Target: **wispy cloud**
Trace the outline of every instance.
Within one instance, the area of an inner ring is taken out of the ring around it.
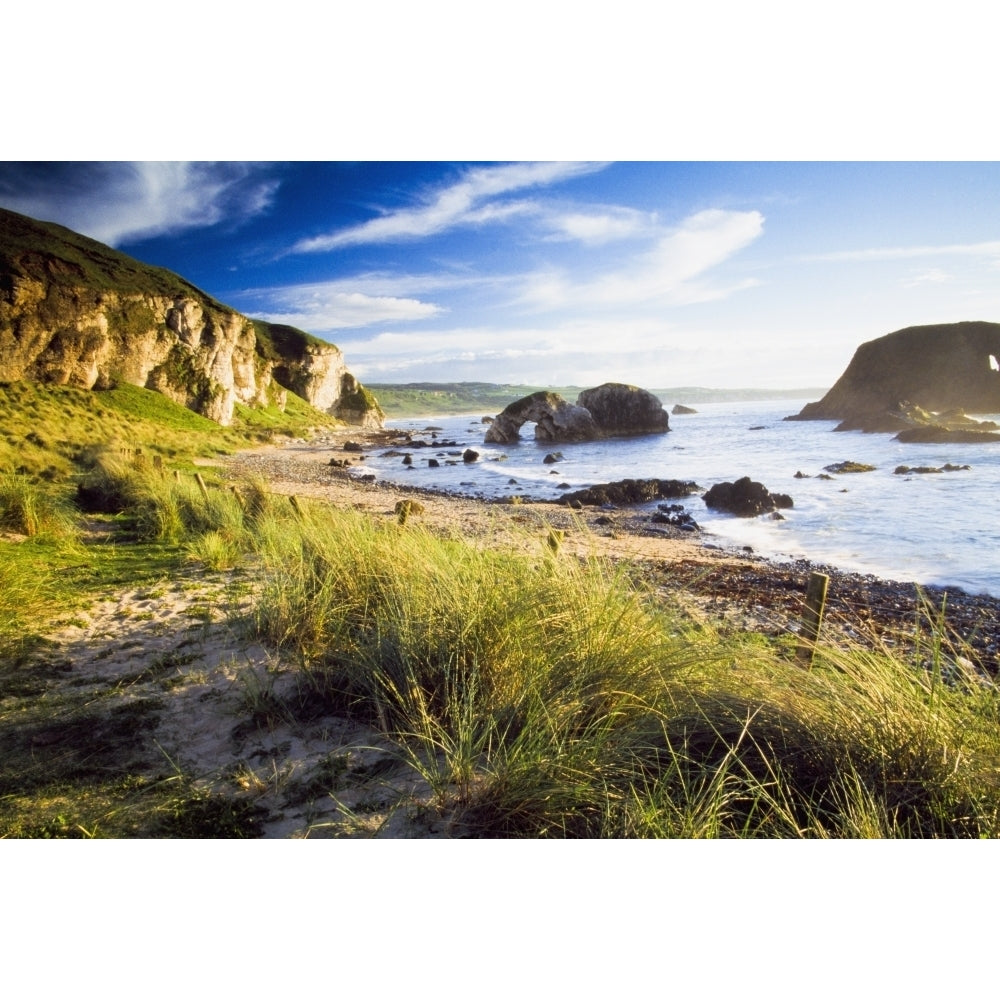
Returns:
[[[614,306],[659,302],[671,304],[687,304],[724,297],[756,283],[751,279],[725,284],[709,281],[706,274],[758,238],[763,232],[764,217],[757,211],[742,212],[707,210],[693,215],[660,237],[653,248],[629,260],[626,266],[592,277],[586,281],[575,280],[560,272],[540,273],[531,280],[522,301],[527,304],[546,309],[564,308],[571,305]]]
[[[996,257],[1000,256],[1000,241],[989,241],[980,243],[964,244],[926,245],[907,247],[884,247],[832,252],[822,254],[804,255],[798,259],[806,261],[831,262],[846,261],[866,262],[880,260],[893,260],[935,256],[979,256]]]
[[[446,311],[438,305],[412,298],[382,295],[374,296],[355,291],[342,291],[323,286],[293,288],[274,295],[271,306],[274,311],[256,312],[260,317],[270,322],[287,324],[318,333],[347,328],[359,328],[378,323],[407,322],[431,318]]]
[[[901,282],[902,286],[906,288],[912,288],[924,285],[932,285],[945,284],[952,280],[952,276],[946,271],[940,268],[932,268],[910,276]]]
[[[656,224],[655,214],[617,206],[551,212],[544,221],[553,231],[554,237],[576,240],[588,245],[598,245],[613,241],[629,239],[648,234]]]
[[[11,165],[0,183],[0,205],[23,214],[58,223],[113,246],[156,236],[228,222],[234,226],[269,209],[279,183],[271,177],[263,176],[259,165],[238,163],[141,162],[137,163],[64,163]]]
[[[493,200],[516,191],[546,186],[601,169],[604,164],[547,162],[471,168],[457,181],[432,193],[417,207],[390,212],[361,224],[297,242],[292,249],[298,253],[320,252],[356,245],[427,237],[459,226],[498,221],[539,211],[532,201],[497,202]]]

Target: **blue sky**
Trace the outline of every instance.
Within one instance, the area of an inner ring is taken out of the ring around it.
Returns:
[[[145,261],[174,270],[219,299],[252,316],[291,323],[341,346],[352,370],[366,382],[448,380],[590,385],[613,379],[651,387],[690,385],[783,388],[832,385],[859,343],[911,324],[1000,319],[1000,165],[994,162],[416,162],[113,162],[0,163],[0,206],[78,230]]]

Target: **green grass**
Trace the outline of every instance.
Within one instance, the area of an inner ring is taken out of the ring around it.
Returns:
[[[1000,696],[975,667],[975,655],[946,631],[941,609],[914,608],[915,638],[908,644],[820,645],[811,670],[795,663],[793,642],[698,624],[645,588],[633,567],[594,558],[582,561],[548,544],[544,530],[508,550],[486,549],[424,530],[415,518],[375,517],[303,501],[299,513],[260,482],[242,483],[237,497],[206,469],[207,499],[190,474],[197,453],[214,454],[260,433],[287,432],[316,412],[293,408],[288,419],[254,410],[252,426],[224,430],[143,389],[93,393],[25,385],[0,387],[0,461],[0,528],[21,538],[0,544],[0,836],[256,836],[262,817],[251,801],[233,792],[210,792],[152,747],[149,737],[170,694],[170,662],[155,693],[134,700],[74,690],[71,665],[46,645],[45,636],[92,601],[144,585],[151,591],[170,585],[193,560],[211,570],[245,565],[256,589],[253,623],[261,638],[299,666],[299,698],[314,721],[338,713],[379,729],[397,748],[396,760],[426,782],[432,800],[420,805],[480,837],[891,838],[1000,836]],[[245,676],[243,710],[249,727],[298,717],[265,682]],[[151,460],[172,453],[162,473]],[[100,538],[85,538],[84,517]],[[191,611],[207,621],[208,605]],[[92,510],[73,512],[74,499]]]
[[[1000,835],[1000,700],[995,687],[958,674],[948,683],[916,653],[909,660],[883,650],[822,648],[812,670],[803,670],[788,654],[787,644],[701,629],[650,601],[611,565],[546,555],[540,539],[536,557],[475,549],[462,543],[344,513],[313,512],[297,534],[272,532],[263,542],[265,587],[257,613],[260,634],[299,659],[310,682],[341,710],[354,713],[398,740],[407,758],[437,792],[439,807],[455,810],[479,836],[886,837],[975,837]],[[938,660],[960,661],[942,640]]]
[[[155,392],[124,383],[108,391],[93,391],[25,382],[0,384],[0,473],[13,472],[54,482],[67,479],[92,465],[96,455],[109,449],[144,454],[150,461],[157,457],[172,468],[190,469],[193,458],[212,458],[278,436],[306,436],[315,428],[335,426],[337,422],[290,393],[284,413],[275,407],[260,409],[237,405],[234,423],[226,429]]]

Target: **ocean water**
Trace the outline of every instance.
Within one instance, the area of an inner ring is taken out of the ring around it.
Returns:
[[[730,547],[751,546],[756,553],[777,560],[805,559],[846,570],[1000,596],[1000,526],[997,521],[1000,492],[1000,442],[977,444],[902,444],[886,434],[834,431],[835,421],[784,421],[810,400],[696,404],[697,414],[670,416],[670,433],[589,443],[552,445],[533,441],[534,425],[524,424],[520,443],[506,445],[484,444],[483,415],[392,420],[389,426],[410,431],[418,439],[457,442],[456,446],[410,449],[414,464],[407,468],[399,455],[372,454],[358,471],[374,472],[380,479],[437,490],[490,498],[519,494],[528,499],[554,499],[571,489],[629,478],[691,479],[706,490],[714,484],[749,476],[774,492],[790,494],[795,506],[782,512],[785,520],[738,518],[709,510],[698,493],[680,501],[703,529],[702,540]],[[836,475],[830,480],[817,479],[827,465],[851,460],[876,466],[873,472]],[[895,475],[897,465],[942,467],[946,464],[972,466],[969,470],[930,474]],[[481,454],[477,463],[465,464],[459,453],[469,446]],[[563,457],[557,464],[544,464],[544,456],[557,450]],[[429,458],[438,458],[440,468],[428,468]],[[639,509],[656,510],[655,502]]]

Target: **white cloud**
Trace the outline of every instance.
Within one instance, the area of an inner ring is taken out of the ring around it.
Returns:
[[[632,238],[646,233],[655,222],[655,215],[625,208],[616,207],[587,211],[583,210],[552,213],[546,220],[559,236],[577,240],[590,245],[601,244],[616,240]]]
[[[52,164],[32,175],[29,164],[22,168],[20,192],[3,197],[5,207],[44,220],[53,221],[112,246],[158,235],[214,225],[228,219],[238,222],[267,210],[277,189],[277,181],[259,176],[259,167],[247,163],[140,162],[134,163]]]
[[[968,244],[925,245],[921,246],[869,248],[801,256],[800,260],[825,262],[852,261],[865,262],[877,260],[893,260],[942,255],[951,256],[977,256],[1000,257],[1000,240]]]
[[[530,282],[522,301],[543,308],[563,308],[575,305],[634,306],[644,303],[690,304],[725,297],[756,283],[751,278],[723,286],[698,279],[758,238],[763,231],[764,217],[757,211],[739,212],[707,209],[689,217],[674,229],[661,236],[654,248],[630,260],[625,267],[593,277],[586,281],[578,281],[552,271],[537,274]]]
[[[317,333],[346,328],[356,328],[384,322],[405,322],[428,319],[444,311],[440,306],[415,299],[389,296],[371,296],[356,291],[350,292],[330,290],[318,285],[311,294],[303,294],[303,289],[296,289],[294,293],[276,297],[274,304],[280,308],[283,299],[289,311],[263,312],[260,317],[270,322],[291,325]]]
[[[347,246],[429,236],[459,226],[499,220],[535,211],[533,203],[523,201],[496,205],[488,200],[517,190],[548,185],[600,169],[604,165],[587,163],[554,163],[516,164],[475,168],[466,171],[458,181],[436,192],[420,207],[395,211],[356,226],[300,241],[294,245],[293,252],[320,252]]]
[[[912,288],[924,285],[931,285],[947,283],[952,280],[951,275],[941,268],[932,268],[913,275],[909,278],[901,281],[902,286],[906,288]]]

